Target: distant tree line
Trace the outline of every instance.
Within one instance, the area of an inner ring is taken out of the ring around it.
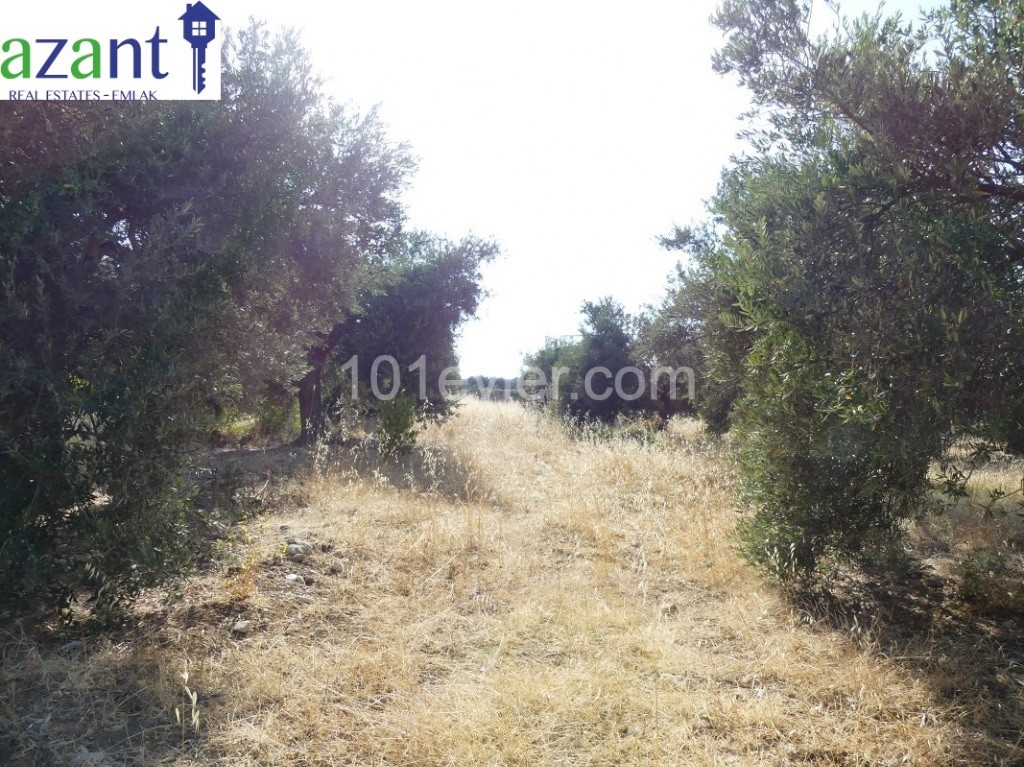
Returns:
[[[618,302],[606,297],[595,302],[587,301],[582,306],[583,321],[577,337],[549,339],[543,348],[527,356],[524,362],[525,378],[530,382],[543,384],[545,406],[560,416],[575,420],[594,420],[608,422],[630,414],[655,416],[663,420],[678,414],[693,414],[695,401],[689,366],[697,361],[686,342],[688,328],[672,324],[665,313],[653,310],[638,317],[630,316]]]

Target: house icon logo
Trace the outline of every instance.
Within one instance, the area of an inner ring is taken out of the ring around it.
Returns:
[[[202,1],[187,4],[186,12],[179,19],[183,24],[183,37],[191,46],[193,51],[192,62],[192,87],[196,94],[201,94],[206,86],[206,75],[205,70],[207,45],[216,37],[216,24],[220,19]]]

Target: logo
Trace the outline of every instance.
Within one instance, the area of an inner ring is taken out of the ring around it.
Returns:
[[[51,3],[33,12],[31,4],[20,4],[6,13],[0,37],[0,100],[219,100],[221,92],[221,18],[204,2],[184,3],[179,0],[158,0],[142,3],[132,0],[105,2],[102,17],[88,10],[88,4],[71,1],[55,13]]]
[[[220,19],[201,2],[193,4],[188,4],[186,13],[180,17],[184,27],[183,36],[192,48],[193,57],[192,72],[193,90],[200,95],[205,89],[205,74],[206,56],[208,44],[216,38],[216,23]]]

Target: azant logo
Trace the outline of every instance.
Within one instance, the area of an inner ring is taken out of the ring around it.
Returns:
[[[0,81],[19,89],[3,91],[0,96],[9,100],[32,99],[123,99],[137,93],[146,99],[220,98],[220,45],[216,42],[219,17],[201,1],[187,4],[183,15],[179,2],[123,3],[126,13],[111,16],[115,22],[104,22],[104,26],[148,30],[143,34],[85,35],[53,34],[72,26],[71,20],[60,17],[45,19],[18,19],[18,31],[45,28],[44,34],[23,34],[0,39]],[[65,80],[80,90],[54,90],[54,81]],[[181,38],[161,31],[176,28],[180,21]],[[216,65],[208,73],[207,53]],[[131,90],[124,90],[125,80],[132,80]],[[166,7],[163,13],[153,13],[162,6]]]

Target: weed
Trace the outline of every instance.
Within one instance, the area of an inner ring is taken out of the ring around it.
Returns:
[[[175,716],[180,729],[180,741],[182,750],[185,750],[187,729],[191,728],[193,735],[197,736],[200,729],[200,713],[198,703],[198,695],[196,691],[189,687],[189,672],[187,666],[181,674],[182,684],[182,704],[175,706]]]

